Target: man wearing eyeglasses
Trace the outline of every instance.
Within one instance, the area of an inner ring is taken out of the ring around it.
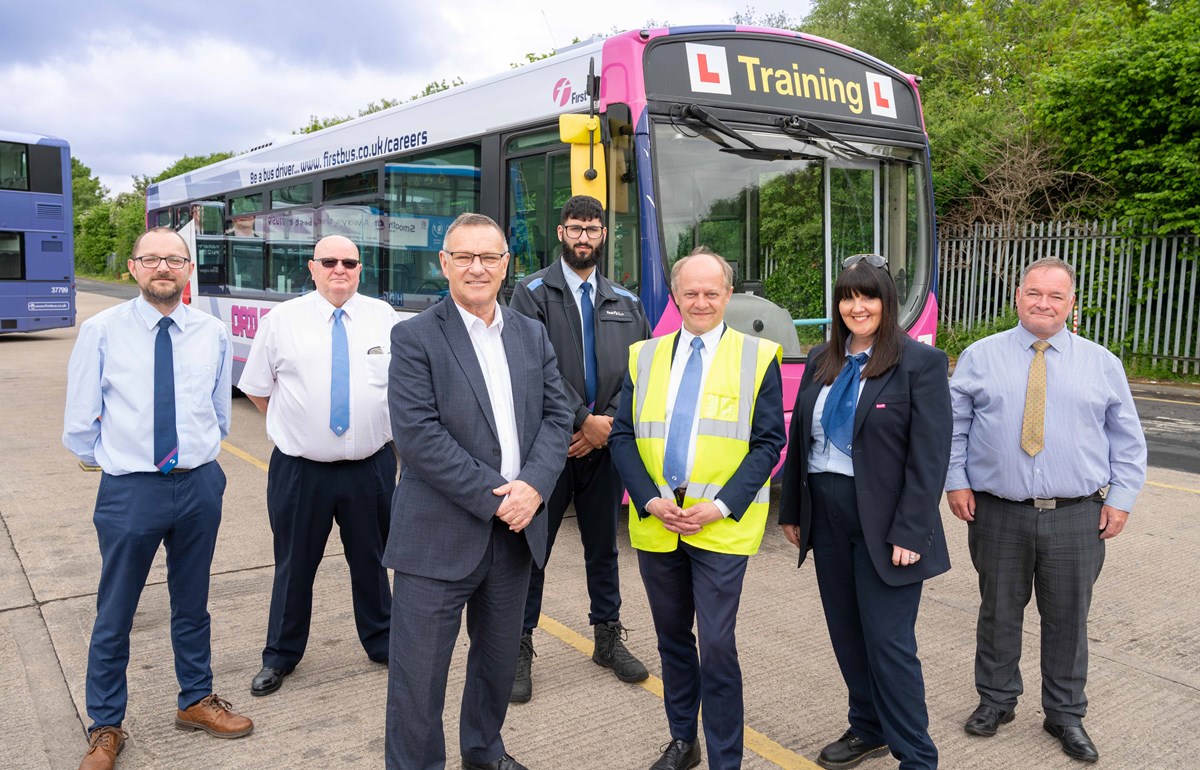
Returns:
[[[496,303],[510,257],[503,233],[493,220],[480,214],[462,214],[447,228],[440,263],[449,283],[449,297],[393,329],[389,397],[393,433],[406,467],[394,497],[392,525],[383,563],[395,570],[385,758],[388,770],[445,767],[446,752],[442,720],[449,667],[465,606],[469,638],[459,730],[460,759],[464,770],[525,770],[505,749],[501,733],[512,687],[531,564],[544,564],[547,535],[544,506],[563,467],[570,436],[571,414],[562,392],[553,348],[541,325]]]
[[[645,666],[626,648],[621,620],[617,549],[617,517],[623,490],[609,454],[608,439],[626,371],[629,346],[650,337],[650,329],[638,296],[607,279],[599,269],[605,240],[604,212],[599,200],[589,196],[574,196],[562,207],[558,236],[561,246],[560,260],[524,278],[515,289],[510,307],[544,324],[555,350],[565,392],[574,414],[572,439],[564,469],[547,503],[547,560],[566,509],[573,502],[583,548],[590,605],[589,622],[594,631],[593,662],[610,670],[623,682],[641,682],[649,676]],[[532,694],[531,665],[534,652],[532,634],[540,615],[545,573],[536,566],[531,574],[512,702],[528,702]]]
[[[220,520],[225,477],[215,458],[230,427],[231,349],[224,324],[179,302],[193,268],[186,243],[170,228],[155,228],[137,238],[127,267],[139,284],[141,295],[84,321],[69,362],[63,443],[85,465],[103,469],[93,517],[102,557],[95,623],[89,646],[86,692],[89,745],[80,770],[111,770],[128,736],[122,728],[128,697],[126,674],[130,649],[129,635],[137,605],[159,545],[165,545],[171,608],[171,634],[178,685],[176,726],[184,730],[202,730],[220,738],[239,738],[254,730],[251,720],[232,711],[230,704],[213,693],[208,602],[210,568]]]
[[[335,520],[338,525],[350,576],[357,635],[370,661],[388,663],[391,596],[381,559],[389,528],[389,507],[396,476],[396,458],[392,448],[386,389],[390,333],[397,316],[388,303],[356,293],[363,268],[356,245],[344,236],[329,236],[318,241],[308,266],[317,291],[281,303],[261,320],[238,386],[266,416],[266,430],[275,445],[267,474],[267,505],[274,543],[275,572],[262,667],[250,682],[251,695],[261,696],[276,692],[304,655],[310,630],[314,578]]]

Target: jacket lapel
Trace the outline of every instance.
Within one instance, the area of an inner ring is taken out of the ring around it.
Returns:
[[[460,365],[494,436],[498,437],[498,432],[485,381],[472,342],[456,305],[450,297],[446,297],[439,305],[443,332],[446,338],[448,347],[452,352]]]
[[[875,401],[895,372],[897,367],[892,367],[888,372],[877,378],[864,380],[860,397],[857,404],[852,435],[857,435],[867,416],[874,407]]]
[[[526,353],[526,345],[515,326],[512,312],[506,317],[504,327],[501,335],[507,360],[511,384],[515,422],[518,430],[518,443],[522,445],[521,436],[525,426],[526,398],[537,389],[528,380],[527,367],[533,363]],[[497,305],[497,313],[502,311]]]

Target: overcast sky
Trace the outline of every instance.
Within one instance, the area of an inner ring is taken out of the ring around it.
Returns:
[[[155,175],[183,156],[244,150],[304,125],[310,117],[355,114],[369,102],[387,98],[408,99],[433,81],[474,80],[506,70],[529,52],[547,52],[589,35],[656,25],[728,24],[734,14],[747,12],[747,0],[607,0],[595,3],[550,3],[545,0],[356,0],[271,2],[215,0],[197,4],[167,0],[75,0],[0,0],[0,128],[59,136],[70,142],[73,155],[90,167],[113,193],[132,189],[131,175]],[[771,0],[752,7],[760,16],[785,11],[797,22],[807,8],[808,2]]]

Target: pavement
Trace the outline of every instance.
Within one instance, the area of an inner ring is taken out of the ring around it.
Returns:
[[[348,576],[337,537],[332,537],[317,577],[312,636],[305,659],[274,696],[251,698],[248,683],[259,667],[272,577],[272,548],[265,508],[266,463],[271,449],[260,415],[245,398],[234,401],[234,427],[220,459],[229,480],[210,584],[215,691],[257,722],[254,735],[230,742],[176,730],[173,724],[175,697],[165,565],[160,552],[143,595],[132,633],[126,748],[117,765],[124,770],[192,768],[382,768],[386,669],[368,661],[354,634]],[[0,694],[0,767],[60,770],[76,768],[85,749],[84,678],[100,563],[91,516],[99,474],[82,471],[61,444],[65,371],[75,329],[0,337],[0,390],[5,415],[0,426]],[[1091,614],[1088,730],[1100,749],[1100,767],[1190,770],[1198,765],[1200,742],[1195,726],[1200,709],[1200,474],[1152,467],[1128,527],[1110,546]],[[548,572],[543,622],[535,635],[534,698],[510,709],[504,733],[508,751],[534,770],[646,769],[668,738],[652,626],[633,551],[622,546],[623,620],[629,631],[628,646],[648,665],[653,677],[641,685],[623,684],[592,662],[582,554],[573,518],[565,521]],[[772,526],[748,569],[738,625],[746,704],[746,770],[810,770],[821,747],[845,731],[846,696],[828,640],[811,566],[795,569],[795,551]],[[965,527],[942,506],[954,569],[927,583],[918,627],[932,734],[946,769],[1029,768],[1052,770],[1078,767],[1040,727],[1037,610],[1029,610],[1025,632],[1025,689],[1015,721],[990,740],[965,735],[961,724],[977,703],[971,676],[978,594],[966,549]],[[457,767],[457,707],[463,686],[466,634],[458,640],[447,696],[448,767]],[[82,291],[78,296],[79,322],[118,300]],[[865,770],[897,767],[885,756],[859,765]]]

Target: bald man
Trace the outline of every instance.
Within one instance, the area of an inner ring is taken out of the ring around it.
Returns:
[[[392,448],[387,393],[390,335],[397,316],[389,304],[357,293],[362,267],[357,246],[346,237],[330,236],[318,241],[308,265],[317,291],[282,303],[262,318],[238,386],[266,416],[266,432],[275,445],[268,472],[267,507],[274,542],[275,574],[262,666],[251,682],[251,695],[261,696],[276,692],[302,659],[309,637],[314,578],[335,520],[338,524],[351,579],[353,607],[358,636],[370,660],[386,665],[388,660],[391,596],[386,572],[381,562],[390,522],[390,502],[396,479],[396,457]]]

